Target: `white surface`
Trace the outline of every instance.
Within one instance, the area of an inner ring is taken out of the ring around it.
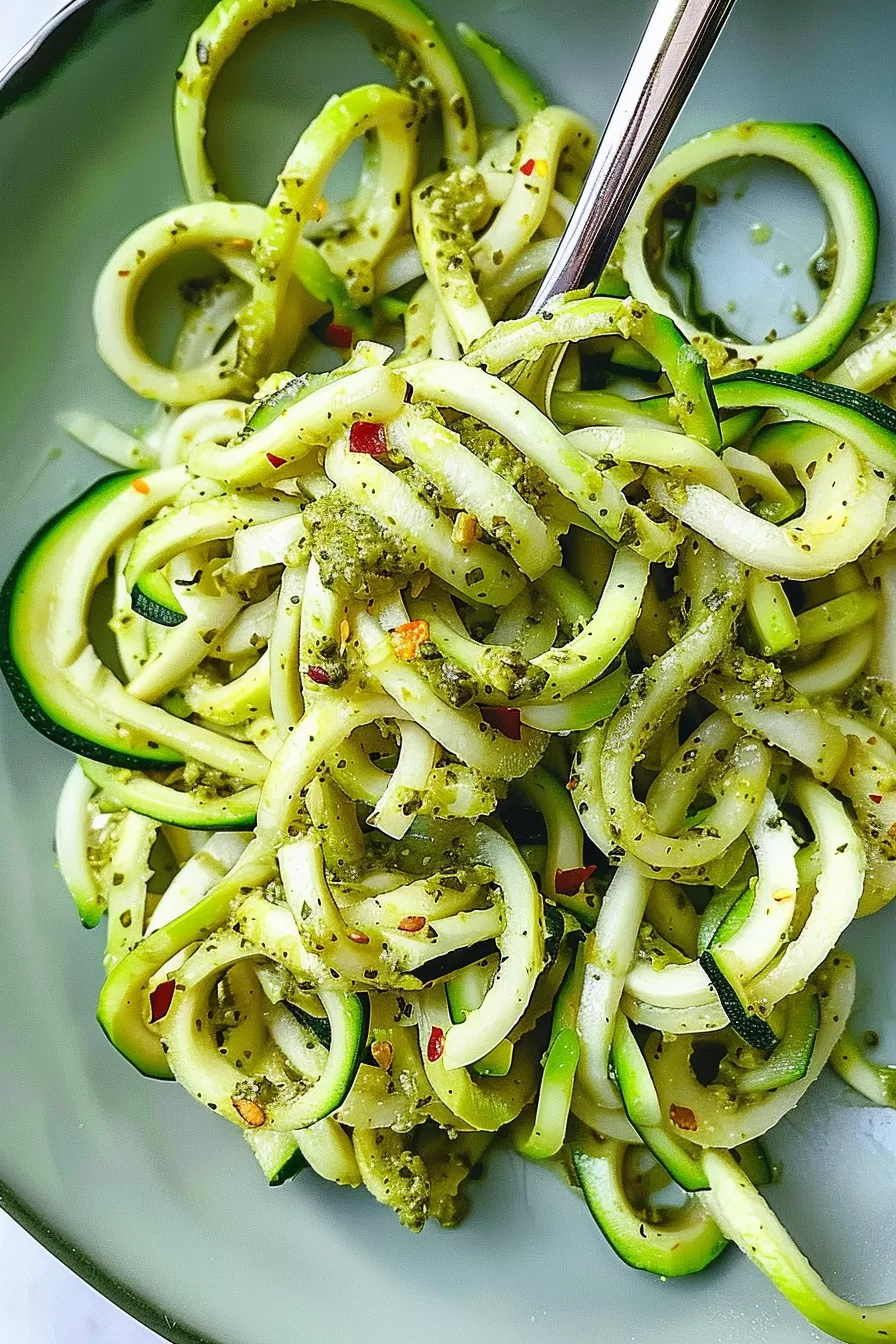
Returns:
[[[153,1344],[159,1337],[136,1322],[96,1292],[55,1259],[4,1214],[0,1212],[0,1340],[14,1341],[18,1344]],[[0,68],[14,55],[59,7],[57,0],[0,0]]]
[[[159,1337],[128,1317],[57,1261],[4,1214],[0,1214],[0,1338],[20,1344],[158,1344]]]
[[[0,0],[0,67],[20,49],[28,40],[60,7],[60,0]]]

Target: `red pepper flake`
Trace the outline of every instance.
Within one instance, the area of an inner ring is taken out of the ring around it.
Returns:
[[[581,867],[556,870],[554,883],[556,894],[573,895],[580,891],[584,883],[596,872],[596,865],[592,864]]]
[[[868,745],[872,745],[872,746],[877,744],[877,740],[876,736],[871,736],[866,739]]]
[[[382,456],[387,454],[388,448],[384,424],[379,423],[362,421],[356,421],[351,426],[349,438],[349,451],[356,454],[362,454],[374,456]]]
[[[429,623],[425,620],[417,620],[401,624],[393,629],[390,633],[390,638],[395,655],[401,661],[411,661],[416,658],[422,645],[428,642],[430,637],[430,630]]]
[[[869,798],[871,802],[875,804],[880,804],[884,797],[880,794],[869,794]]]
[[[119,270],[117,275],[121,278],[126,278],[130,276],[131,272],[128,270]]]
[[[132,482],[132,488],[140,494],[147,495],[150,493],[150,486],[144,479],[140,478]]]
[[[272,453],[266,453],[265,455],[267,459],[274,468],[278,468],[284,465],[287,460]]]
[[[404,917],[399,923],[398,927],[400,931],[410,933],[415,933],[419,932],[425,927],[427,922],[425,917],[417,915]]]
[[[680,1129],[692,1132],[698,1130],[698,1124],[697,1119],[694,1113],[690,1108],[677,1105],[673,1103],[669,1109],[670,1119],[673,1125]]]
[[[362,945],[369,944],[370,940],[369,936],[361,930],[350,930],[348,933],[349,940],[357,944]]]
[[[376,1063],[381,1069],[386,1070],[390,1068],[393,1057],[393,1046],[389,1041],[381,1040],[376,1040],[371,1043],[371,1053]]]
[[[319,666],[309,666],[306,670],[306,674],[311,681],[320,685],[329,685],[331,680],[330,675],[325,669]]]
[[[439,1060],[443,1054],[445,1034],[444,1030],[438,1026],[434,1026],[431,1030],[430,1036],[427,1045],[427,1058],[429,1062],[435,1062]]]
[[[159,983],[151,992],[149,997],[151,1012],[150,1019],[151,1023],[157,1022],[166,1016],[172,1004],[175,988],[175,979],[168,979]]]
[[[234,1109],[248,1126],[255,1128],[263,1126],[267,1118],[264,1110],[255,1100],[237,1097],[232,1097],[231,1101]]]
[[[518,741],[521,737],[521,719],[519,710],[510,708],[486,706],[480,708],[482,718],[492,727],[496,729],[508,739]]]
[[[331,321],[327,327],[325,333],[325,342],[332,347],[343,349],[350,349],[353,343],[353,333],[351,328]]]
[[[536,162],[534,158],[530,158],[520,165],[520,173],[526,177],[530,177],[534,171],[536,166]]]

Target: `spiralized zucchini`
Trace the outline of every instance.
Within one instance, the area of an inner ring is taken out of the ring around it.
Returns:
[[[769,1175],[755,1141],[798,1103],[828,1062],[873,1104],[896,1105],[891,1069],[865,1061],[847,1027],[858,971],[838,943],[850,924],[896,896],[896,535],[893,311],[862,312],[877,240],[873,204],[859,168],[827,131],[750,123],[693,142],[661,163],[629,223],[619,275],[525,315],[591,158],[596,133],[576,113],[549,105],[531,78],[482,34],[460,27],[519,121],[479,155],[472,105],[445,39],[412,0],[356,0],[393,33],[382,56],[400,86],[370,85],[332,97],[300,136],[266,206],[225,200],[204,147],[206,106],[216,77],[247,31],[297,0],[225,0],[192,35],[176,86],[177,139],[189,201],[141,227],[117,249],[99,280],[94,311],[100,354],[129,386],[164,407],[143,437],[82,411],[64,417],[70,432],[126,470],[92,488],[36,537],[3,589],[2,670],[29,721],[79,756],[59,797],[57,863],[86,927],[109,917],[99,1020],[113,1044],[146,1076],[173,1078],[242,1131],[271,1185],[308,1165],[323,1178],[366,1189],[410,1228],[461,1220],[467,1180],[500,1130],[527,1159],[560,1163],[623,1261],[664,1276],[696,1273],[736,1240],[813,1322],[846,1340],[896,1336],[892,1308],[850,1309],[822,1285],[753,1188]],[[809,174],[829,208],[840,251],[821,312],[797,336],[725,354],[731,376],[710,378],[714,345],[676,315],[649,275],[650,215],[693,170],[730,153],[779,156]],[[216,274],[199,276],[168,366],[143,348],[135,319],[144,281],[173,255],[199,248],[215,257]],[[356,138],[366,145],[360,188],[347,203],[321,198],[330,171]],[[445,163],[421,181],[416,150],[421,120],[438,104]],[[315,335],[344,357],[325,374],[300,369]],[[94,599],[111,572],[111,654]],[[682,1208],[655,1197],[672,1181],[686,1192]]]

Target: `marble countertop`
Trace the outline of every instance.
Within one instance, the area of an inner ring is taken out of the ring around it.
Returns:
[[[0,1211],[0,1339],[25,1344],[159,1344],[159,1337],[132,1319],[65,1268],[8,1217]],[[59,7],[59,0],[0,0],[0,68],[15,54]]]

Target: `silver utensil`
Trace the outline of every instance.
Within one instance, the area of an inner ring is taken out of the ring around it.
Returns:
[[[658,0],[603,135],[580,196],[563,233],[556,252],[529,310],[537,312],[556,295],[579,287],[587,276],[598,278],[609,259],[636,198],[733,7],[734,0]]]

